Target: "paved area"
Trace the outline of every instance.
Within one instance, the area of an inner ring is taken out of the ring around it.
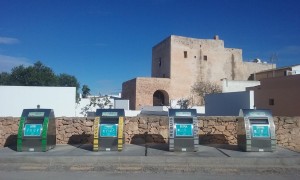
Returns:
[[[174,172],[186,172],[211,171],[246,171],[263,171],[300,172],[300,153],[291,151],[277,146],[276,152],[243,152],[238,150],[237,146],[229,145],[221,145],[217,144],[211,145],[199,145],[199,152],[168,152],[168,144],[161,144],[133,145],[125,145],[124,151],[120,152],[115,151],[107,152],[100,151],[98,152],[92,152],[92,145],[58,145],[53,149],[46,152],[16,152],[14,147],[8,147],[0,149],[0,170],[50,170],[93,171],[127,171]]]
[[[17,171],[13,172],[7,171],[0,171],[0,180],[79,180],[140,180],[194,180],[247,180],[261,180],[265,179],[267,180],[271,179],[272,180],[289,180],[287,179],[294,180],[299,179],[300,177],[299,175],[289,174],[281,174],[277,173],[273,174],[247,174],[227,173],[217,174],[181,173],[148,173],[140,172],[132,173],[128,173],[94,172],[96,171],[88,172],[82,172],[67,171],[63,172],[51,171],[34,171],[36,172],[28,171]]]
[[[80,144],[82,145],[56,145],[56,147],[46,152],[17,152],[15,147],[7,147],[0,149],[0,158],[12,156],[14,157],[18,156],[27,157],[34,157],[39,156],[43,157],[56,156],[159,156],[170,157],[174,156],[179,157],[228,157],[245,158],[249,157],[256,158],[294,158],[292,157],[300,158],[300,153],[288,150],[281,147],[277,147],[276,151],[272,152],[248,152],[240,151],[236,145],[213,144],[209,145],[199,145],[199,149],[198,152],[172,152],[168,151],[168,144],[142,144],[140,145],[126,144],[122,152],[114,151],[100,151],[96,152],[92,151],[92,145]]]

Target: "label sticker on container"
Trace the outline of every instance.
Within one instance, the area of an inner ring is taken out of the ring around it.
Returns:
[[[175,116],[191,116],[192,115],[191,112],[175,112]]]
[[[118,116],[118,112],[102,112],[102,116]]]
[[[28,117],[43,117],[44,116],[44,112],[29,112],[28,115]]]
[[[256,125],[253,125],[252,128],[252,136],[255,137],[259,137],[257,138],[264,137],[270,137],[269,126],[265,126],[259,125],[260,126]]]
[[[176,124],[176,136],[193,136],[193,125],[191,124]]]
[[[100,137],[117,137],[117,129],[118,125],[116,124],[100,124]]]
[[[25,124],[24,129],[24,136],[40,136],[42,131],[42,124]]]

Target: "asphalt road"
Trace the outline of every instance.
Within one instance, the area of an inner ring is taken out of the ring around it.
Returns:
[[[289,179],[294,180],[300,178],[300,174],[283,174],[271,172],[269,173],[249,173],[245,172],[241,174],[232,172],[224,172],[216,174],[204,173],[143,173],[139,172],[135,173],[120,173],[90,172],[78,172],[66,171],[62,172],[44,171],[0,171],[0,180],[39,180],[37,179],[46,180],[77,180],[75,179],[86,180],[136,180],[140,179],[147,180],[161,179],[168,180],[195,180],[199,179],[204,180],[214,180],[218,179],[227,180],[242,180],[249,179],[254,180],[269,179],[276,180]]]

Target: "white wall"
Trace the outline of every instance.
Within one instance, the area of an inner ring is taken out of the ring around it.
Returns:
[[[76,87],[51,87],[29,86],[0,86],[0,116],[2,117],[11,116],[16,117],[20,117],[23,109],[28,109],[35,108],[40,104],[40,108],[53,109],[56,117],[66,116],[71,117],[75,117],[76,92]]]
[[[300,65],[296,65],[298,66],[292,66],[292,70],[294,74],[300,74]]]
[[[139,115],[141,111],[139,110],[125,110],[125,116],[128,117],[134,117]]]
[[[232,80],[222,79],[222,91],[223,93],[230,92],[237,92],[246,91],[247,86],[248,87],[252,87],[260,85],[260,81],[238,81]]]
[[[254,92],[252,91],[243,91],[245,92],[241,92],[223,93],[206,95],[205,98],[205,116],[238,116],[239,114],[239,110],[242,109],[253,109],[254,107]]]
[[[120,109],[129,110],[129,100],[114,100],[114,108],[116,109]]]

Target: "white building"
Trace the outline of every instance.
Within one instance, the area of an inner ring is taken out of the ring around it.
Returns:
[[[260,85],[260,81],[239,81],[224,79],[222,79],[222,92],[224,93],[233,92],[237,92],[246,91],[246,88],[251,87],[252,87]]]
[[[30,86],[0,86],[0,116],[3,117],[11,116],[16,117],[20,117],[23,109],[31,109],[36,108],[39,104],[41,109],[45,108],[46,109],[53,109],[56,117],[66,116],[69,117],[75,117],[76,92],[76,87],[52,87]]]

